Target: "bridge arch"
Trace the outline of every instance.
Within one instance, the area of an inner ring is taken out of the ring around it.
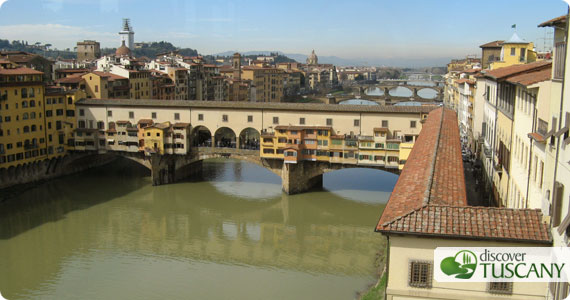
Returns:
[[[230,128],[228,127],[221,127],[216,130],[214,137],[215,145],[215,147],[220,148],[236,148],[236,135],[234,131]]]
[[[260,133],[257,129],[250,127],[248,127],[243,129],[240,133],[239,138],[239,149],[259,150],[260,137]]]
[[[211,132],[207,127],[203,126],[199,126],[192,128],[191,135],[191,137],[192,145],[196,147],[210,147],[212,142],[212,138],[213,136]]]

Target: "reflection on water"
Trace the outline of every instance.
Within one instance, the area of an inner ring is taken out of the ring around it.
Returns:
[[[25,193],[14,200],[0,206],[0,290],[7,299],[119,299],[126,298],[149,299],[348,299],[374,280],[374,261],[376,252],[384,247],[384,240],[373,229],[397,178],[392,174],[375,170],[357,169],[341,170],[324,175],[325,189],[290,197],[281,192],[280,178],[261,167],[233,160],[215,160],[203,163],[205,181],[195,181],[155,187],[151,186],[150,178],[116,173],[126,167],[117,164],[47,183]]]

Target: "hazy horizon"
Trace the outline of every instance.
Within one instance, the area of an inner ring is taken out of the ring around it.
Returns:
[[[350,3],[324,1],[273,3],[258,1],[189,1],[167,0],[159,2],[124,0],[40,0],[22,1],[8,0],[0,8],[0,39],[48,43],[59,49],[73,48],[79,40],[98,40],[102,47],[118,47],[122,18],[130,18],[134,29],[136,42],[168,41],[178,47],[190,47],[205,55],[230,51],[274,51],[307,55],[314,49],[319,57],[337,57],[348,61],[363,62],[372,65],[386,65],[392,61],[401,66],[405,64],[438,65],[450,59],[474,55],[480,56],[480,45],[490,41],[508,39],[513,33],[512,24],[516,24],[517,34],[526,40],[534,42],[537,50],[541,50],[548,29],[536,28],[539,23],[567,13],[568,5],[561,0],[534,1],[530,0],[482,1],[472,6],[460,1],[443,0],[431,1],[412,0],[395,2],[383,1],[354,1]]]

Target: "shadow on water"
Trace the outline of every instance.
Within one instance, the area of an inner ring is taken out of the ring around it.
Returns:
[[[55,222],[64,218],[70,212],[81,210],[109,201],[138,189],[143,186],[148,184],[150,172],[146,168],[126,159],[118,159],[109,164],[79,173],[44,182],[11,196],[7,201],[0,203],[0,239],[9,239],[48,222]]]

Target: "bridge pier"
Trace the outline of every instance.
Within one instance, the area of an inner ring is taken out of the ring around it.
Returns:
[[[163,185],[172,183],[201,174],[202,170],[202,161],[196,161],[195,157],[191,155],[182,156],[180,155],[163,155],[153,154],[150,159],[151,165],[151,169],[152,185]]]
[[[282,190],[288,194],[296,194],[305,192],[311,189],[322,188],[323,184],[323,173],[320,169],[318,163],[306,161],[302,161],[295,164],[283,163],[281,178],[282,180]]]

